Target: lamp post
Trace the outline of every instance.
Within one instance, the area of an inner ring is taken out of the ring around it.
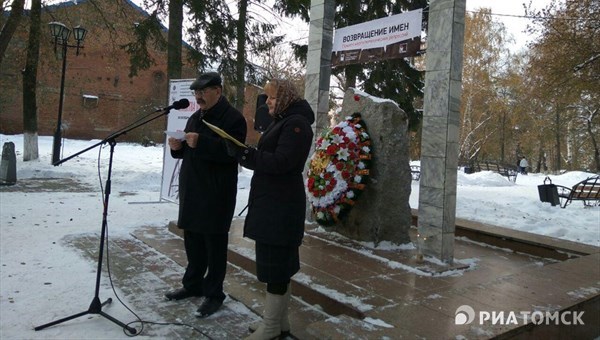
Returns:
[[[50,22],[49,24],[51,33],[54,40],[54,49],[56,54],[57,48],[61,47],[62,63],[62,68],[58,114],[57,124],[53,139],[53,143],[52,164],[56,164],[60,159],[60,155],[62,132],[62,114],[64,98],[64,90],[65,76],[67,57],[67,51],[69,47],[76,48],[76,55],[79,55],[79,50],[83,48],[83,41],[87,33],[87,30],[79,26],[73,28],[74,37],[76,41],[76,45],[69,45],[68,41],[72,31],[63,24],[59,22]]]

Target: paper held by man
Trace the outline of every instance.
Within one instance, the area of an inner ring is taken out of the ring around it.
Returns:
[[[202,120],[208,127],[216,133],[223,138],[230,140],[236,144],[237,145],[241,147],[247,148],[247,146],[240,142],[236,139],[223,130],[216,126],[207,122],[204,120]]]
[[[165,134],[169,137],[174,138],[178,140],[183,141],[185,138],[185,132],[181,131],[165,131]]]

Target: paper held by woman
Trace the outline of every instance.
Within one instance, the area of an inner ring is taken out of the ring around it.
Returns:
[[[202,120],[208,127],[216,133],[223,138],[230,140],[240,147],[242,147],[246,148],[247,146],[240,142],[236,139],[218,127],[205,121],[206,120]]]

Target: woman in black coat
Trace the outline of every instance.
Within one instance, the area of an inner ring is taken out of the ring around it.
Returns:
[[[290,327],[287,312],[290,295],[290,279],[299,269],[299,247],[303,238],[306,208],[306,199],[303,176],[304,167],[308,157],[313,139],[311,124],[315,121],[314,113],[306,100],[300,98],[294,86],[289,80],[273,79],[266,84],[264,89],[268,97],[266,103],[274,120],[262,135],[256,148],[237,149],[236,155],[241,165],[254,171],[249,197],[248,210],[244,228],[244,236],[256,240],[255,249],[258,281],[267,283],[267,290],[263,320],[260,324],[251,326],[252,335],[247,339],[269,339],[289,332]],[[231,152],[233,146],[228,144]]]

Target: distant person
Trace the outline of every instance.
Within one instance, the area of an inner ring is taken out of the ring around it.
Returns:
[[[256,270],[258,280],[267,284],[263,320],[249,327],[253,333],[246,339],[269,339],[289,335],[290,328],[288,310],[291,291],[291,277],[300,269],[299,250],[304,233],[306,206],[306,199],[303,176],[304,167],[313,141],[313,133],[311,125],[315,120],[314,113],[306,100],[300,98],[293,84],[289,80],[273,79],[265,85],[264,90],[268,97],[266,102],[273,121],[264,132],[258,143],[257,148],[241,148],[228,141],[230,155],[236,155],[242,166],[254,170],[250,188],[248,212],[244,228],[244,236],[255,240]]]
[[[527,171],[528,163],[525,157],[523,156],[519,163],[519,169],[521,174],[527,174]]]
[[[236,202],[238,171],[238,163],[234,157],[228,155],[224,140],[210,129],[202,120],[217,126],[241,142],[245,141],[247,129],[245,119],[241,113],[232,106],[222,94],[222,81],[219,73],[209,72],[200,75],[190,86],[200,109],[191,115],[186,124],[184,141],[173,138],[168,139],[172,157],[182,159],[179,181],[179,206],[178,227],[184,230],[184,244],[188,263],[182,281],[183,287],[165,294],[168,300],[179,300],[196,296],[206,297],[195,314],[200,317],[210,316],[220,308],[226,296],[223,291],[223,283],[226,272],[228,236]]]

